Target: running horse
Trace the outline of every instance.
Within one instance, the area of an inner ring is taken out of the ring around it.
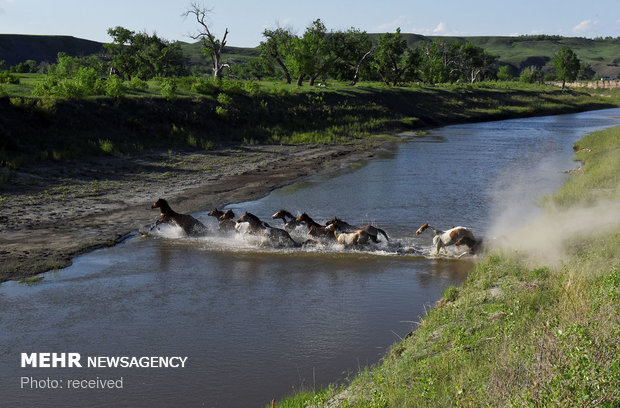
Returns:
[[[363,245],[367,244],[370,238],[371,237],[369,233],[361,229],[355,231],[349,232],[344,232],[338,227],[337,223],[333,223],[326,227],[327,231],[333,234],[339,244],[346,246]]]
[[[435,248],[435,254],[438,254],[441,249],[451,245],[467,245],[472,250],[479,241],[474,236],[471,229],[462,226],[454,227],[445,231],[434,228],[427,223],[425,223],[416,231],[416,235],[420,235],[424,231],[429,228],[434,231],[433,244]]]
[[[277,246],[296,247],[301,247],[301,244],[292,239],[288,232],[279,228],[274,228],[260,220],[258,217],[251,213],[247,212],[236,221],[239,223],[247,222],[249,226],[248,232],[253,235],[266,236],[272,244],[276,244]]]
[[[295,216],[286,210],[282,209],[272,215],[272,219],[280,219],[283,221],[285,230],[289,231],[293,231],[297,226],[301,225],[301,222],[298,222]]]
[[[369,236],[371,240],[375,243],[379,242],[378,235],[381,234],[389,241],[389,238],[386,232],[382,229],[373,226],[369,224],[360,227],[352,225],[335,217],[326,223],[326,226],[334,225],[342,231],[345,232],[353,232],[358,230],[362,230],[366,232]]]
[[[174,211],[165,199],[160,198],[152,204],[151,209],[159,208],[161,212],[159,219],[156,222],[154,226],[155,227],[162,223],[175,224],[182,228],[185,233],[189,236],[204,235],[207,231],[206,226],[189,214],[181,214]]]
[[[335,239],[332,231],[328,230],[326,226],[323,226],[317,223],[309,216],[305,213],[304,213],[297,217],[296,221],[301,223],[305,223],[308,230],[309,235],[319,238],[324,239]]]

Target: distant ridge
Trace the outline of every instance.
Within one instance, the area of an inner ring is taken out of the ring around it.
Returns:
[[[569,37],[538,35],[513,37],[507,36],[441,37],[406,33],[401,33],[402,37],[407,40],[409,46],[415,46],[420,42],[438,39],[449,42],[456,41],[463,42],[468,41],[494,55],[498,55],[500,63],[510,65],[515,75],[528,66],[536,66],[549,72],[553,55],[563,46],[569,46],[584,63],[590,64],[593,70],[601,76],[616,78],[620,73],[620,38],[592,39],[577,37]],[[56,61],[57,54],[61,51],[73,56],[84,56],[104,52],[103,43],[69,36],[20,35],[12,34],[0,34],[0,60],[4,60],[11,66],[31,58],[38,62],[46,61],[51,63]],[[189,67],[201,67],[208,72],[210,63],[203,53],[200,42],[193,43],[179,42]],[[224,50],[224,58],[227,63],[239,64],[259,56],[258,48],[227,47]],[[370,38],[375,42],[380,34],[369,33]]]
[[[73,56],[85,56],[99,53],[103,51],[103,43],[69,36],[22,35],[12,34],[0,34],[0,60],[4,60],[10,65],[14,65],[29,59],[39,62],[46,61],[51,63],[55,62],[58,52],[64,52]]]

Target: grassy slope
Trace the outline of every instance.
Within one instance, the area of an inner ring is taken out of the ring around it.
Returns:
[[[615,106],[620,98],[620,92],[608,92],[607,97],[593,96],[584,92],[562,92],[556,88],[548,87],[509,85],[517,88],[505,87],[501,84],[483,84],[476,87],[465,86],[441,87],[387,88],[377,84],[362,84],[357,87],[338,85],[327,88],[300,88],[275,84],[223,83],[206,95],[191,94],[188,87],[180,87],[181,97],[170,100],[145,95],[120,99],[98,98],[75,100],[0,98],[0,132],[4,136],[0,141],[0,162],[9,167],[16,167],[25,160],[55,159],[66,160],[89,154],[115,154],[152,148],[189,148],[248,143],[302,144],[307,143],[342,143],[381,132],[391,132],[446,124],[568,112]]]
[[[303,407],[312,405],[337,407],[537,406],[592,406],[615,407],[620,405],[620,247],[620,230],[586,238],[575,237],[567,244],[570,248],[561,267],[527,267],[522,256],[495,252],[478,264],[462,288],[448,290],[436,308],[428,313],[413,336],[393,346],[380,365],[362,372],[345,391],[333,388],[315,393],[300,394],[281,403],[279,407]],[[620,196],[620,126],[590,135],[578,142],[578,158],[583,161],[583,171],[569,180],[564,188],[550,198],[556,205],[554,212],[590,204],[598,200],[612,198],[617,202]]]

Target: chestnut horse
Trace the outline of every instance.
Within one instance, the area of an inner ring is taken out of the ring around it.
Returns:
[[[302,223],[297,221],[295,216],[289,212],[282,209],[272,215],[272,219],[280,219],[283,221],[285,230],[289,231],[293,231],[293,230]],[[288,217],[291,220],[287,220]]]
[[[301,214],[295,221],[302,223],[301,222],[305,223],[308,230],[309,235],[319,238],[326,239],[333,239],[334,237],[333,232],[326,229],[326,227],[321,225],[317,223],[309,216],[305,213]]]
[[[175,224],[182,228],[187,235],[191,236],[202,235],[206,233],[207,229],[204,224],[203,224],[192,216],[188,214],[180,214],[172,210],[169,204],[165,199],[160,198],[152,204],[151,209],[160,208],[161,213],[159,219],[155,222],[155,227],[160,224],[163,223]]]

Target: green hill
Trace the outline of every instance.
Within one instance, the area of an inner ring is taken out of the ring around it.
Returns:
[[[468,41],[487,50],[491,54],[498,55],[500,62],[513,66],[516,72],[528,66],[534,65],[540,67],[549,66],[553,55],[563,46],[570,46],[584,63],[589,63],[597,74],[608,77],[617,77],[620,72],[620,38],[594,39],[540,35],[536,36],[504,37],[498,36],[476,37],[427,37],[416,34],[403,34],[411,47],[421,42],[439,39],[446,41]],[[62,51],[74,56],[95,54],[103,51],[103,43],[67,36],[44,36],[0,34],[0,60],[5,60],[10,66],[29,59],[51,62],[55,61],[58,52]],[[208,72],[209,61],[202,53],[200,43],[179,42],[190,68],[198,67]],[[258,56],[259,52],[257,48],[225,47],[224,54],[224,62],[241,63]],[[370,34],[372,39],[376,40],[378,34]]]
[[[99,53],[103,51],[103,43],[67,36],[22,35],[6,34],[0,34],[0,60],[4,60],[10,65],[15,65],[29,59],[39,62],[45,61],[50,63],[55,62],[58,52],[64,52],[73,56],[85,56]]]
[[[536,36],[502,37],[497,36],[477,37],[426,37],[414,34],[403,34],[411,47],[421,41],[439,39],[450,42],[455,41],[463,42],[468,41],[483,48],[491,54],[498,55],[500,61],[511,65],[519,71],[526,67],[534,65],[540,67],[550,64],[554,54],[562,47],[566,46],[572,49],[583,63],[590,64],[596,73],[603,76],[617,77],[620,72],[620,38],[596,39],[590,39],[579,37],[567,37],[540,35]]]

